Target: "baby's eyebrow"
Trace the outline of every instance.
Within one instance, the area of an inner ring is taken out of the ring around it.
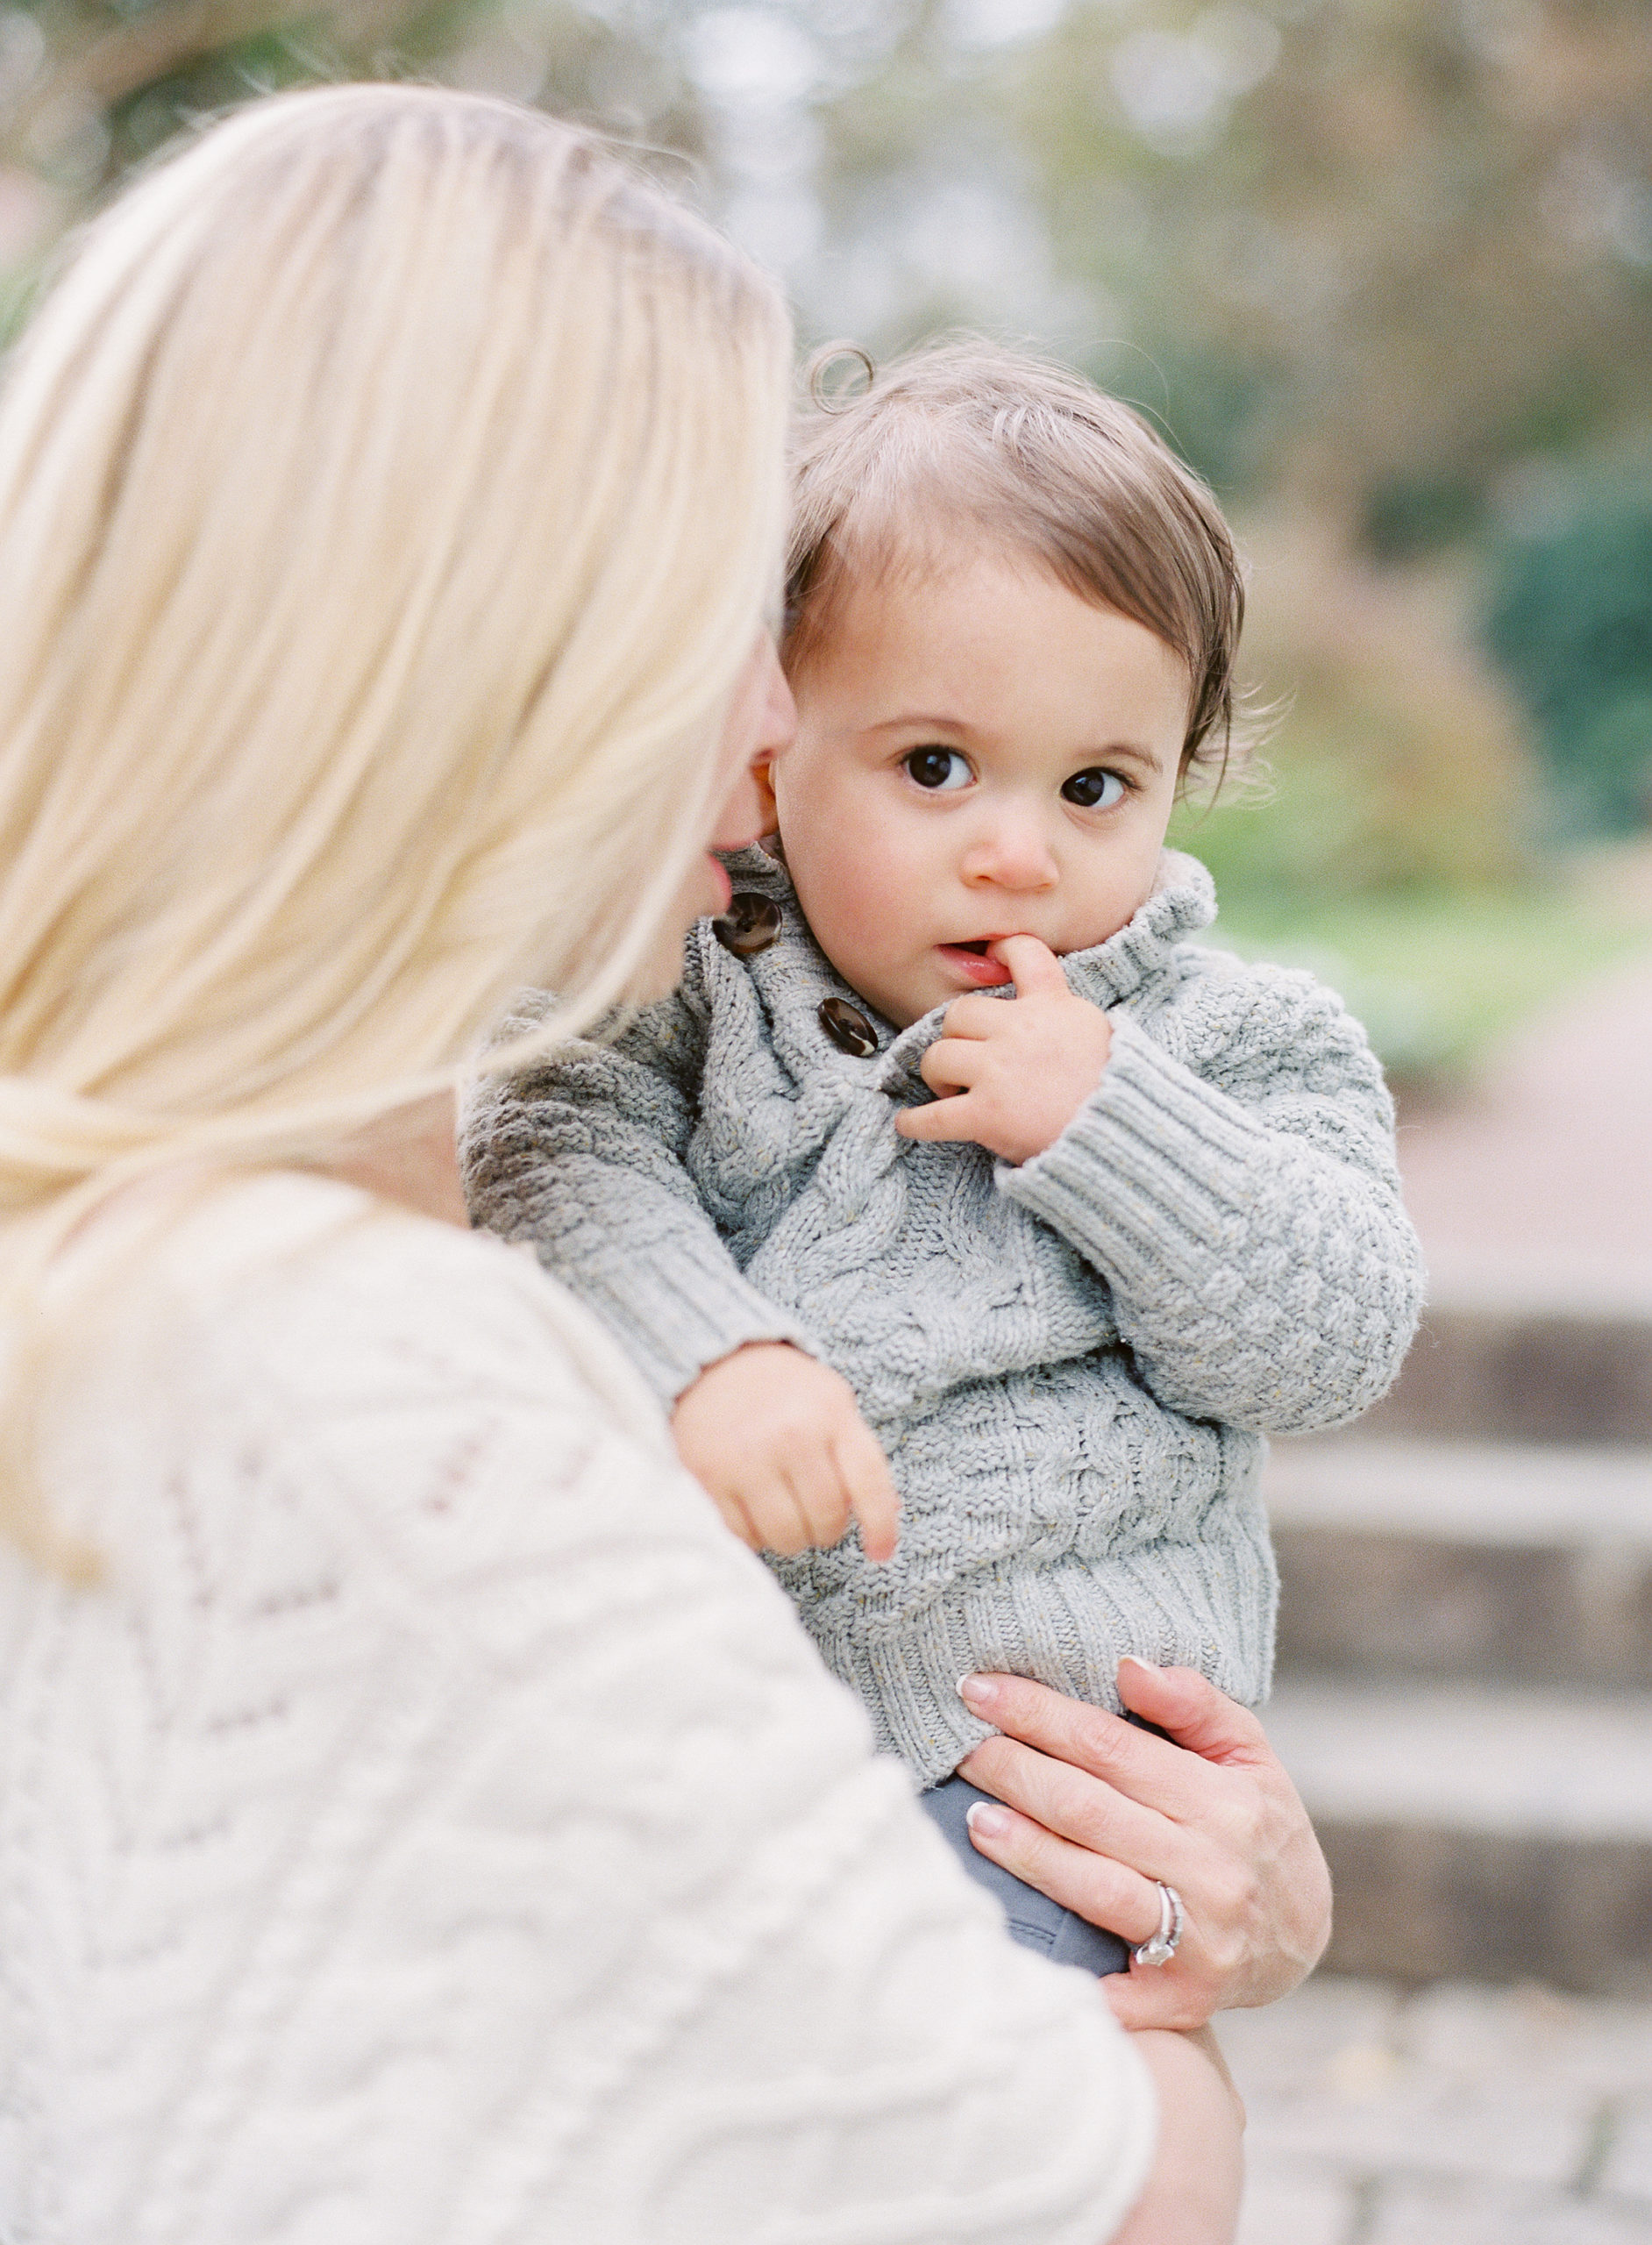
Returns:
[[[1082,752],[1084,760],[1075,765],[1075,770],[1087,769],[1121,761],[1133,763],[1149,771],[1157,772],[1162,769],[1161,759],[1154,750],[1143,745],[1119,741],[1089,752]]]
[[[874,732],[922,727],[932,727],[938,730],[965,733],[974,730],[966,721],[953,716],[919,712],[908,714],[901,714],[879,722],[866,730]]]

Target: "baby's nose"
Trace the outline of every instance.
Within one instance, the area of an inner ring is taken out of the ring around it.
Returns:
[[[1058,876],[1055,857],[1041,824],[1032,819],[997,819],[966,847],[962,870],[965,881],[1017,889],[1038,889],[1053,886]]]

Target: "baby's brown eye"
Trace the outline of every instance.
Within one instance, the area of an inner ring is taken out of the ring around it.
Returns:
[[[1122,798],[1125,784],[1117,773],[1093,766],[1074,773],[1063,785],[1060,792],[1064,799],[1083,808],[1109,808]]]
[[[938,746],[926,746],[913,750],[903,759],[904,767],[917,785],[930,791],[954,790],[967,785],[972,775],[966,759],[958,751]]]

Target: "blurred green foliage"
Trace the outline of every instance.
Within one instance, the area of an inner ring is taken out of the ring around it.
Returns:
[[[1250,540],[1252,583],[1241,674],[1252,701],[1280,697],[1264,748],[1265,789],[1232,788],[1232,803],[1179,813],[1178,830],[1214,871],[1226,907],[1256,917],[1300,918],[1320,898],[1508,887],[1528,873],[1537,827],[1535,773],[1519,706],[1492,671],[1477,658],[1456,624],[1463,590],[1453,574],[1385,572],[1293,521],[1256,524]]]
[[[1487,626],[1488,641],[1535,714],[1565,816],[1579,831],[1630,830],[1652,817],[1652,478],[1642,489],[1591,489],[1568,521],[1507,546],[1497,566]]]
[[[1557,722],[1529,666],[1511,663],[1501,707],[1467,744],[1445,738],[1465,698],[1452,687],[1432,716],[1406,681],[1420,670],[1438,686],[1454,665],[1475,700],[1474,583],[1499,542],[1506,488],[1535,465],[1563,479],[1652,431],[1652,10],[1644,0],[1115,0],[1050,9],[1041,35],[947,44],[947,25],[993,11],[944,0],[915,11],[888,66],[822,106],[829,240],[846,260],[874,236],[908,279],[858,331],[885,350],[940,319],[993,318],[951,236],[937,249],[920,219],[943,180],[967,172],[983,198],[1037,214],[1036,240],[1000,289],[999,319],[1050,333],[1100,381],[1140,405],[1241,514],[1288,515],[1342,558],[1427,578],[1444,556],[1457,586],[1376,665],[1305,624],[1259,662],[1267,690],[1295,697],[1296,716],[1275,751],[1279,786],[1267,812],[1213,822],[1211,838],[1231,882],[1324,894],[1505,880],[1530,848],[1629,818],[1643,705],[1615,694],[1566,720],[1565,784],[1546,805],[1527,752],[1529,730],[1555,744]],[[827,326],[854,297],[826,288],[804,303]],[[1481,783],[1477,809],[1447,776],[1466,754]]]
[[[948,49],[956,4],[919,9],[890,68],[825,106],[825,182],[837,238],[901,198],[919,203],[951,166],[1036,209],[1050,265],[1050,305],[1069,349],[1159,417],[1229,495],[1292,497],[1390,541],[1406,494],[1407,549],[1456,537],[1506,468],[1542,447],[1572,446],[1646,419],[1652,396],[1652,11],[1640,0],[1077,0],[1042,37]],[[917,304],[910,290],[874,341],[893,340]],[[954,317],[979,316],[966,287],[950,278]]]
[[[677,53],[685,11],[668,0],[590,8],[568,0],[0,0],[0,189],[33,182],[45,194],[32,247],[38,250],[174,136],[234,103],[297,84],[359,78],[417,78],[509,94],[591,122],[694,164],[705,155],[704,108]],[[0,194],[0,266],[17,260],[18,246],[6,244],[4,196]]]
[[[1247,956],[1306,968],[1336,991],[1362,1021],[1387,1070],[1405,1094],[1430,1095],[1461,1083],[1486,1049],[1533,1011],[1551,1005],[1576,984],[1648,948],[1647,916],[1619,902],[1592,882],[1550,874],[1517,887],[1429,888],[1379,895],[1320,894],[1310,909],[1270,909],[1256,897],[1222,913],[1208,940]],[[1192,835],[1186,845],[1200,855],[1200,837]]]
[[[1401,563],[1439,552],[1478,531],[1485,517],[1485,494],[1471,479],[1460,475],[1392,474],[1377,475],[1365,494],[1360,528],[1363,545],[1381,562]]]

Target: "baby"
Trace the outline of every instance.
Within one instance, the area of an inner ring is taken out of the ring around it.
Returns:
[[[1205,869],[1163,845],[1178,793],[1226,761],[1243,590],[1229,537],[1211,494],[1131,412],[1080,381],[1015,354],[971,344],[917,354],[809,423],[801,445],[784,658],[798,709],[796,737],[766,765],[775,838],[732,859],[730,909],[695,929],[677,993],[482,1098],[467,1123],[467,1178],[476,1220],[519,1239],[610,1324],[673,1410],[681,1450],[737,1531],[765,1550],[829,1665],[864,1699],[883,1746],[903,1756],[969,1867],[1003,1892],[1019,1938],[1096,1971],[1124,1969],[1123,1948],[982,1863],[962,1828],[975,1793],[954,1771],[990,1730],[959,1698],[961,1675],[1009,1671],[1114,1708],[1121,1657],[1193,1666],[1243,1703],[1268,1691],[1276,1582],[1257,1484],[1264,1436],[1349,1420],[1388,1386],[1413,1331],[1421,1294],[1418,1250],[1398,1193],[1390,1100],[1360,1028],[1311,978],[1193,944],[1215,909]]]

